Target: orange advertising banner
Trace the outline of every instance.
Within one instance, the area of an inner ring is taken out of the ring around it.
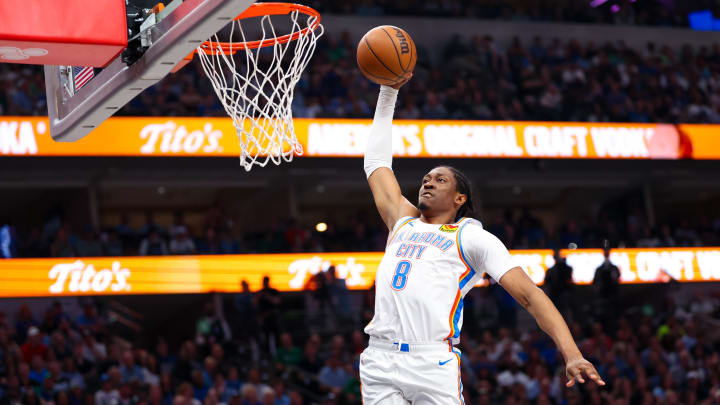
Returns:
[[[627,124],[593,123],[481,121],[395,120],[393,127],[393,150],[396,157],[519,158],[637,159],[720,159],[720,138],[717,134],[720,125]],[[230,119],[198,117],[114,117],[107,120],[88,136],[73,143],[58,143],[51,140],[47,118],[31,117],[0,117],[0,155],[29,156],[157,156],[234,157],[240,154],[237,135]],[[358,119],[294,119],[297,137],[304,149],[304,157],[360,157],[364,152],[371,121]]]
[[[137,257],[18,259],[0,260],[0,297],[153,294],[167,294],[219,292],[239,292],[241,280],[247,280],[252,290],[259,290],[263,276],[270,276],[272,286],[282,291],[299,291],[304,289],[310,278],[334,265],[338,277],[343,278],[350,289],[367,289],[373,284],[376,270],[382,258],[382,252],[364,253],[270,254],[244,255]],[[720,281],[720,247],[714,248],[619,249],[611,251],[610,260],[619,267],[622,283],[651,283],[666,282],[673,279],[683,282]],[[591,284],[596,269],[604,260],[601,250],[566,250],[561,252],[573,270],[573,278],[577,284]],[[534,282],[541,285],[548,268],[554,264],[552,250],[513,250],[512,254],[517,264],[524,268]]]

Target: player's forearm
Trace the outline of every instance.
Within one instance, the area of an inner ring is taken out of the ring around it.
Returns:
[[[391,168],[392,162],[392,123],[398,90],[387,86],[381,86],[373,122],[370,131],[368,138],[366,151],[364,159],[364,168],[368,179],[375,170],[381,167]]]
[[[568,327],[562,316],[552,302],[542,290],[535,288],[533,292],[527,297],[527,301],[524,306],[537,322],[540,328],[552,338],[566,361],[570,359],[581,355]]]

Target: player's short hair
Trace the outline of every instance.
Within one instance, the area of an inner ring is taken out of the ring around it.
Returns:
[[[456,191],[467,196],[467,198],[465,203],[459,208],[456,214],[455,221],[457,221],[463,217],[474,217],[475,213],[474,210],[474,206],[472,198],[472,191],[473,187],[471,182],[465,174],[453,166],[445,165],[441,165],[437,167],[444,167],[450,170],[454,175],[456,182]]]

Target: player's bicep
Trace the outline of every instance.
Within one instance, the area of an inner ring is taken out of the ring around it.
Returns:
[[[403,196],[402,201],[398,215],[398,218],[407,216],[414,217],[419,217],[420,215],[418,208]]]
[[[398,219],[404,216],[417,216],[417,208],[413,205],[403,196],[399,185],[391,169],[384,167],[380,167],[373,172],[368,179],[368,182],[377,208],[383,220],[390,230],[394,225]]]
[[[527,308],[530,302],[530,298],[536,291],[538,287],[533,282],[522,268],[517,265],[505,273],[498,281],[501,286],[523,307]]]

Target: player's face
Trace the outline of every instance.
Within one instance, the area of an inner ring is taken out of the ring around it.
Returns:
[[[456,180],[451,170],[445,167],[440,166],[433,169],[423,177],[419,192],[418,207],[422,212],[430,211],[437,212],[456,210],[466,201],[466,196],[457,192]]]

